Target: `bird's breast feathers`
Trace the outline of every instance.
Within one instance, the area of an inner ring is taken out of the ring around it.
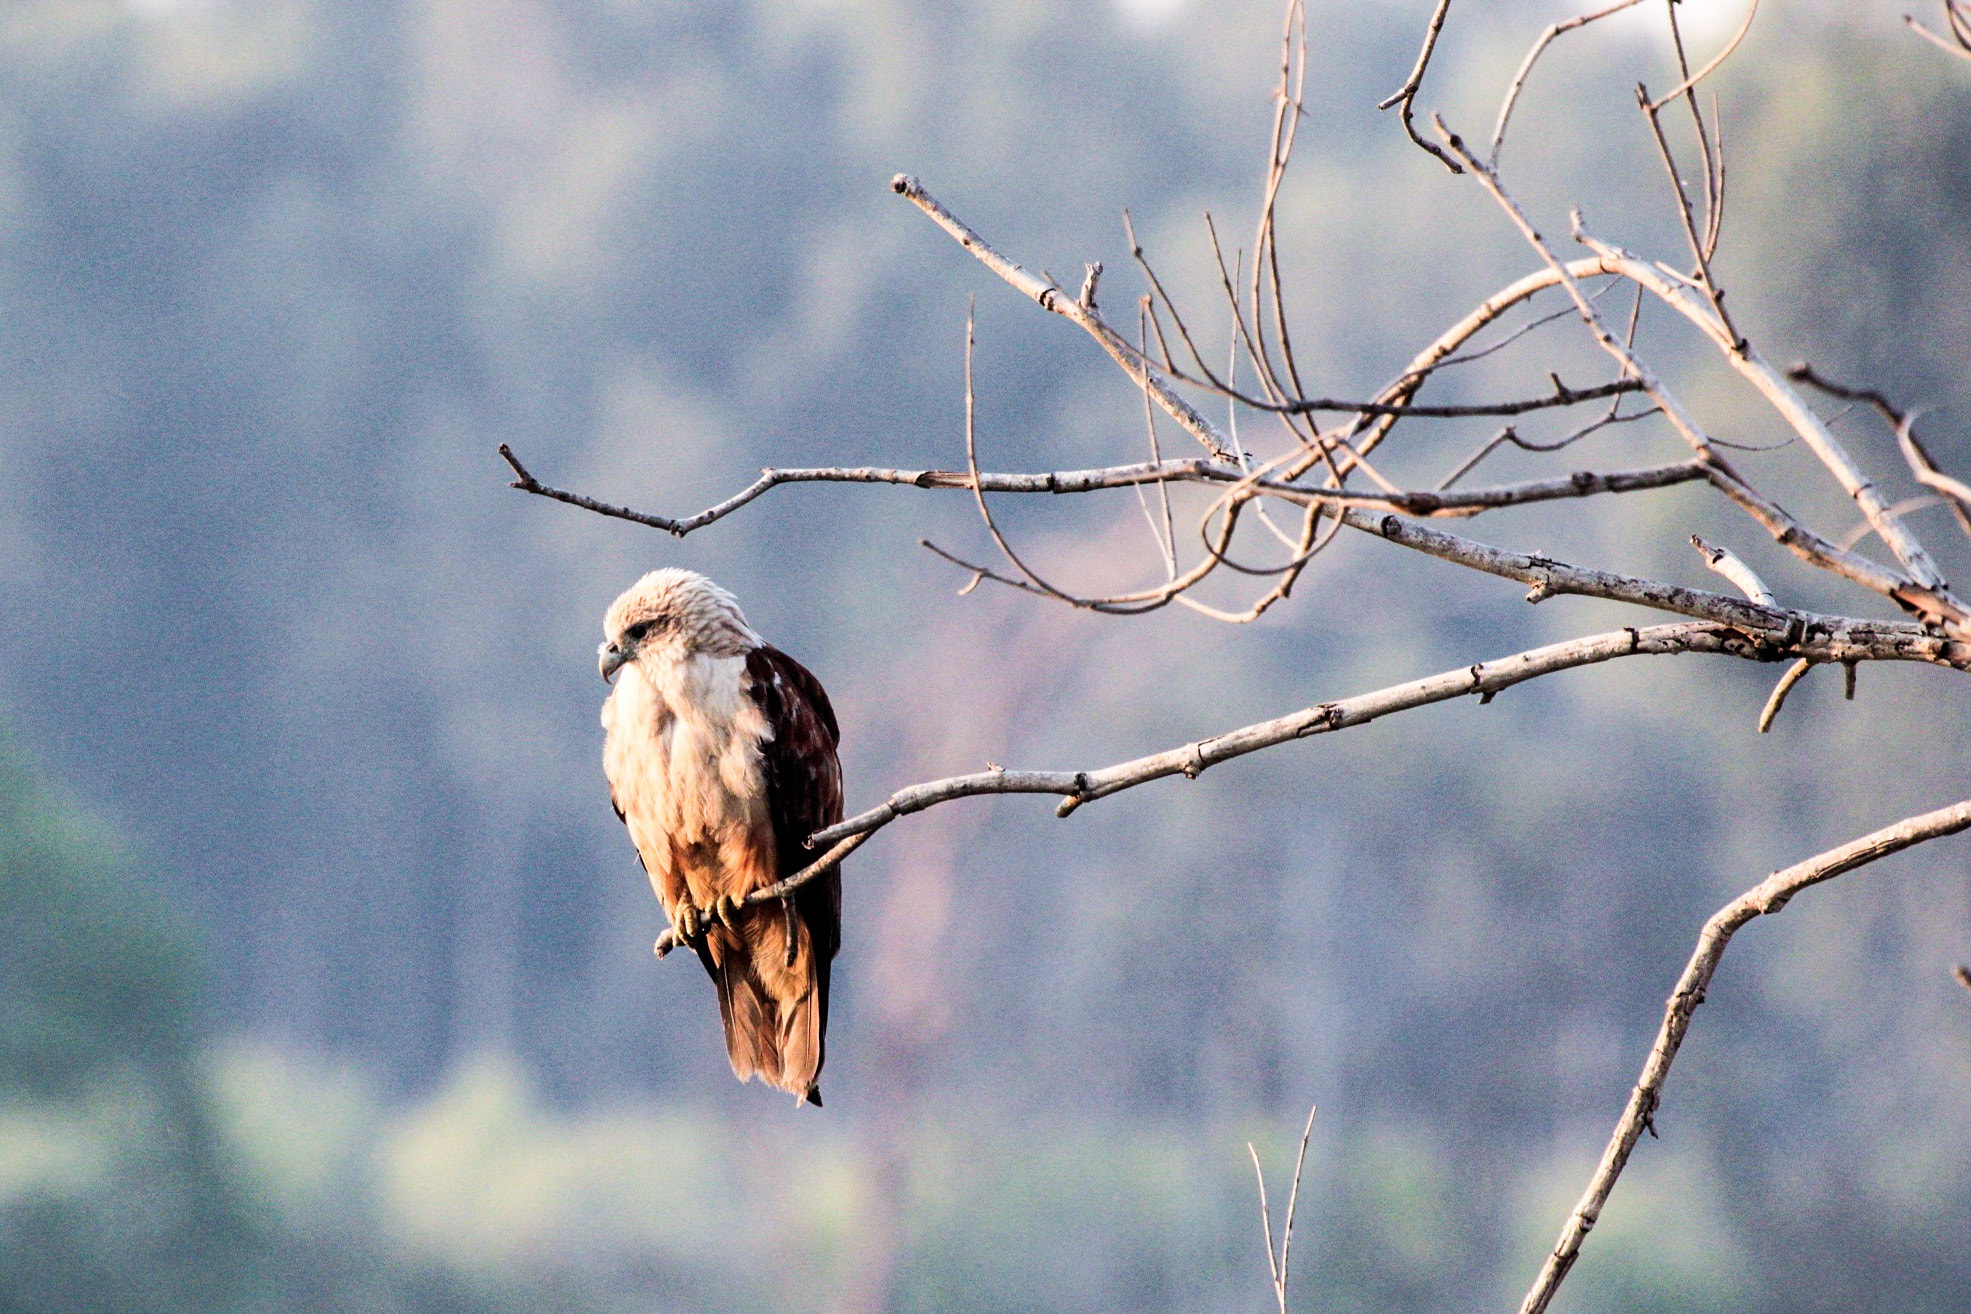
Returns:
[[[604,764],[615,800],[653,877],[669,866],[672,849],[730,850],[736,843],[756,844],[762,836],[771,849],[771,823],[762,745],[773,735],[766,717],[746,688],[745,658],[697,655],[647,671],[641,664],[627,665],[600,714],[605,731]]]

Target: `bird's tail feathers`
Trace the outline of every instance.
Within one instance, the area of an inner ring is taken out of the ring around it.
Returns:
[[[784,962],[784,938],[770,935],[743,940],[735,934],[716,947],[714,974],[731,1067],[741,1081],[755,1077],[817,1105],[821,1103],[816,1082],[825,1057],[826,981],[814,979],[812,955],[801,952],[792,971]],[[797,948],[807,949],[805,934],[797,936]]]

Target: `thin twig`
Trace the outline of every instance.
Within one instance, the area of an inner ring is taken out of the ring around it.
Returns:
[[[1547,48],[1558,36],[1632,7],[1642,0],[1620,0],[1615,4],[1600,10],[1550,24],[1530,48],[1510,83],[1501,103],[1489,152],[1489,166],[1496,171],[1509,121],[1518,98],[1535,64]]]
[[[1709,262],[1708,237],[1715,228],[1713,220],[1717,202],[1713,191],[1708,152],[1706,162],[1706,211],[1702,235],[1692,212],[1687,189],[1660,119],[1660,105],[1649,100],[1646,89],[1639,84],[1636,89],[1637,100],[1644,112],[1670,183],[1678,215],[1695,264],[1695,282],[1705,294],[1719,322],[1732,342],[1742,348],[1744,341],[1726,310],[1724,294],[1714,280]],[[1698,130],[1703,131],[1702,119],[1698,118]]]
[[[1945,13],[1954,41],[1946,39],[1930,30],[1917,21],[1913,15],[1904,14],[1904,22],[1920,37],[1948,53],[1963,59],[1971,60],[1971,18],[1963,17],[1956,6],[1945,0]]]
[[[1709,131],[1692,83],[1689,60],[1682,33],[1679,11],[1680,0],[1666,0],[1666,15],[1678,69],[1687,82],[1683,94],[1692,123],[1703,170],[1706,231],[1709,243],[1714,243],[1722,213],[1722,142],[1714,154]],[[1709,245],[1701,243],[1694,247],[1709,299],[1723,318],[1723,297],[1710,278],[1708,269]]]
[[[756,890],[735,902],[741,907],[755,906],[783,899],[810,881],[838,867],[846,857],[870,838],[873,832],[863,832],[846,836],[835,842],[816,860],[772,885]],[[673,928],[667,928],[654,942],[653,951],[660,960],[678,946],[679,941]],[[809,847],[814,847],[814,841],[809,840]]]
[[[1869,405],[1894,428],[1899,447],[1914,478],[1939,493],[1950,505],[1962,530],[1971,537],[1971,486],[1940,471],[1914,432],[1916,413],[1898,408],[1876,389],[1850,387],[1830,380],[1821,375],[1809,364],[1801,361],[1785,371],[1789,380],[1805,383],[1830,395]]]
[[[1479,448],[1440,482],[1438,488],[1443,491],[1461,479],[1500,446],[1510,445],[1529,452],[1546,453],[1561,450],[1608,427],[1640,421],[1661,414],[1660,409],[1654,406],[1629,414],[1620,414],[1613,405],[1610,411],[1553,441],[1539,442],[1521,437],[1513,426],[1506,426]],[[1689,464],[1700,472],[1700,477],[1708,478],[1708,472],[1701,461],[1694,461]]]
[[[1286,1314],[1290,1276],[1290,1258],[1299,1187],[1303,1173],[1305,1156],[1318,1106],[1312,1106],[1299,1145],[1287,1207],[1283,1222],[1283,1235],[1276,1255],[1270,1216],[1269,1196],[1260,1160],[1253,1143],[1246,1143],[1255,1171],[1259,1195],[1263,1235],[1269,1266],[1269,1271],[1280,1314]]]
[[[1420,88],[1449,9],[1451,0],[1439,0],[1428,23],[1422,46],[1413,68],[1398,91],[1378,103],[1377,109],[1385,111],[1400,104],[1400,115],[1404,129],[1414,143],[1437,158],[1454,174],[1462,172],[1460,165],[1436,145],[1419,134],[1413,122],[1413,102]]]
[[[1283,1290],[1271,1225],[1269,1194],[1266,1187],[1262,1165],[1253,1143],[1249,1141],[1247,1147],[1255,1172],[1261,1212],[1263,1242],[1269,1267],[1269,1278],[1280,1304],[1281,1311],[1285,1309]]]
[[[1162,516],[1161,529],[1152,515],[1141,485],[1136,488],[1139,505],[1158,545],[1168,579],[1174,579],[1177,573],[1174,521],[1168,481],[1160,481],[1157,485]],[[1141,389],[1145,424],[1152,465],[1162,466],[1163,462],[1156,423],[1155,406],[1147,389]],[[1143,346],[1147,347],[1150,302],[1146,295],[1139,308],[1139,338]]]
[[[1812,664],[1807,658],[1801,658],[1788,668],[1774,687],[1758,719],[1757,730],[1760,734],[1768,733],[1786,698],[1792,689],[1811,669]]]
[[[1214,426],[1156,375],[1154,368],[1093,309],[1083,307],[1053,284],[1038,278],[1001,254],[924,190],[918,180],[900,173],[891,180],[891,190],[909,200],[997,275],[1042,307],[1063,316],[1084,329],[1139,386],[1149,389],[1159,404],[1219,460],[1231,461],[1233,455]]]
[[[1939,505],[1953,506],[1952,500],[1940,495],[1924,494],[1906,498],[1890,507],[1888,513],[1890,518],[1899,519],[1916,511]],[[1874,526],[1865,520],[1858,522],[1837,544],[1845,550],[1851,550],[1874,533]]]
[[[1286,1299],[1290,1277],[1291,1246],[1297,1212],[1298,1190],[1302,1177],[1305,1158],[1319,1105],[1311,1105],[1297,1153],[1292,1185],[1290,1191],[1281,1249],[1279,1290],[1281,1314],[1285,1314]]]
[[[1914,435],[1912,415],[1904,419],[1897,427],[1898,444],[1915,479],[1950,501],[1967,533],[1971,535],[1971,484],[1945,474],[1937,468],[1927,452]]]
[[[1757,12],[1759,0],[1751,0],[1745,18],[1733,37],[1719,53],[1696,73],[1689,76],[1659,99],[1648,103],[1652,111],[1659,110],[1670,101],[1689,92],[1725,62],[1736,50],[1748,33]]]
[[[1643,383],[1633,379],[1621,379],[1584,388],[1572,388],[1554,378],[1554,391],[1549,395],[1498,403],[1445,404],[1388,403],[1377,401],[1357,402],[1326,398],[1295,399],[1284,403],[1271,403],[1240,399],[1255,410],[1277,409],[1292,414],[1320,412],[1426,418],[1506,417],[1644,391]]]

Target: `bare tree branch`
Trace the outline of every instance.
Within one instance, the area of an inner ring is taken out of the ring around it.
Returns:
[[[1400,490],[1388,494],[1310,487],[1261,478],[1202,457],[1087,469],[1028,473],[979,472],[977,488],[994,493],[1064,495],[1177,483],[1208,485],[1248,484],[1255,492],[1304,506],[1351,506],[1425,516],[1469,516],[1483,511],[1553,500],[1641,491],[1707,479],[1707,473],[1698,461],[1607,473],[1583,470],[1548,479],[1466,490]],[[677,519],[636,511],[542,484],[530,474],[508,486],[606,515],[656,527],[680,538],[729,515],[771,489],[789,484],[816,483],[881,484],[932,490],[968,491],[974,487],[969,471],[890,469],[870,467],[813,467],[764,470],[760,478],[740,492],[693,515]],[[501,455],[517,467],[517,458],[503,445]]]
[[[1373,401],[1355,402],[1324,398],[1298,399],[1277,403],[1241,398],[1242,403],[1256,410],[1276,410],[1291,414],[1322,412],[1380,416],[1441,418],[1501,417],[1514,416],[1549,408],[1573,406],[1587,401],[1644,391],[1642,382],[1632,379],[1623,379],[1579,389],[1569,387],[1555,377],[1553,394],[1547,396],[1504,402],[1455,405],[1432,405]]]
[[[1649,108],[1653,111],[1659,110],[1670,101],[1690,91],[1719,67],[1734,53],[1749,31],[1757,12],[1759,0],[1751,0],[1744,20],[1732,38],[1722,50],[1696,73],[1688,76],[1679,84],[1661,97],[1649,103]]]
[[[1816,535],[1744,481],[1722,458],[1698,422],[1647,364],[1613,334],[1597,309],[1493,171],[1472,156],[1461,139],[1438,119],[1434,123],[1446,146],[1492,196],[1565,287],[1595,340],[1631,374],[1643,381],[1650,396],[1709,469],[1712,482],[1767,527],[1776,540],[1800,557],[1893,599],[1928,620],[1971,634],[1971,613],[1948,592],[1927,553],[1904,526],[1891,518],[1875,486],[1863,477],[1834,436],[1779,375],[1660,269],[1581,232],[1576,215],[1576,237],[1602,256],[1602,268],[1630,278],[1679,311],[1720,344],[1729,362],[1762,392],[1839,481],[1912,575],[1891,572]]]
[[[1910,631],[1910,627],[1876,629],[1859,622],[1835,629],[1805,613],[1791,613],[1798,618],[1777,641],[1727,625],[1684,623],[1621,630],[1565,641],[1342,700],[1328,702],[1159,753],[1091,771],[990,770],[917,784],[895,792],[887,801],[810,836],[808,847],[827,846],[820,857],[799,871],[738,901],[744,907],[783,899],[810,880],[832,869],[880,830],[900,818],[961,798],[1003,794],[1048,794],[1061,796],[1056,815],[1066,817],[1084,803],[1178,774],[1192,779],[1213,765],[1295,740],[1359,726],[1403,711],[1471,695],[1486,703],[1501,690],[1542,676],[1630,656],[1706,653],[1767,662],[1792,657],[1852,664],[1873,660],[1914,661],[1971,671],[1971,645]],[[669,929],[654,944],[660,959],[677,945]]]
[[[1734,340],[1725,326],[1665,277],[1660,267],[1650,265],[1612,245],[1580,233],[1580,240],[1614,263],[1617,271],[1641,284],[1711,337],[1720,346],[1728,363],[1753,385],[1811,450],[1876,529],[1877,534],[1909,572],[1908,579],[1894,589],[1878,589],[1939,620],[1964,625],[1968,615],[1962,603],[1951,596],[1929,554],[1911,531],[1888,515],[1888,505],[1873,482],[1866,478],[1834,435],[1785,379],[1748,345]],[[1841,574],[1858,559],[1834,549],[1830,562],[1846,557]],[[1782,528],[1800,529],[1788,516]]]
[[[1662,1088],[1692,1018],[1734,933],[1755,918],[1779,912],[1800,891],[1918,844],[1971,828],[1971,799],[1908,818],[1783,869],[1719,909],[1705,924],[1694,952],[1667,1003],[1664,1019],[1634,1090],[1582,1198],[1566,1222],[1559,1239],[1521,1307],[1521,1314],[1542,1314],[1572,1266],[1644,1130],[1654,1133],[1654,1115],[1660,1104]]]
[[[1799,612],[1799,621],[1784,628],[1798,635],[1761,633],[1755,637],[1729,624],[1687,623],[1624,629],[1549,645],[1490,662],[1480,663],[1347,699],[1320,704],[1156,754],[1094,770],[1066,771],[996,770],[936,780],[899,790],[883,803],[815,834],[810,844],[831,844],[855,834],[877,831],[897,819],[958,798],[1013,793],[1061,795],[1057,815],[1067,815],[1083,804],[1174,774],[1193,778],[1220,762],[1302,738],[1355,727],[1402,711],[1465,696],[1487,697],[1529,679],[1629,656],[1701,652],[1763,661],[1805,656],[1820,661],[1909,660],[1971,670],[1971,644],[1908,631],[1885,632],[1864,623],[1835,631]]]
[[[1377,108],[1385,111],[1400,104],[1400,116],[1405,131],[1416,145],[1437,158],[1454,174],[1462,172],[1460,166],[1441,149],[1418,133],[1413,122],[1413,102],[1420,88],[1450,7],[1451,0],[1438,0],[1427,27],[1423,43],[1413,68],[1398,91],[1378,103]]]

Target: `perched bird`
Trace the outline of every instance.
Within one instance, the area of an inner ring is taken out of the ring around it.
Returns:
[[[831,961],[839,946],[840,878],[835,870],[808,881],[789,900],[739,908],[747,893],[773,884],[813,861],[805,839],[843,817],[838,725],[825,690],[804,666],[760,640],[730,593],[698,573],[669,567],[646,574],[613,602],[605,615],[598,669],[615,687],[601,708],[604,766],[616,812],[623,819],[679,943],[692,946],[715,983],[730,1063],[741,1081],[755,1077],[819,1106]]]

